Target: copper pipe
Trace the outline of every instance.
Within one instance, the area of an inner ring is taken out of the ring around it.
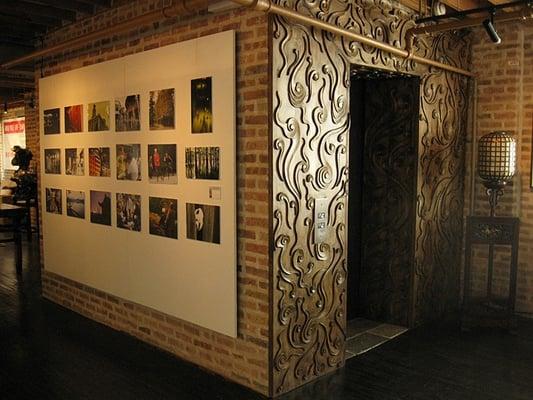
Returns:
[[[488,17],[484,15],[483,17],[467,18],[461,20],[445,23],[413,28],[409,29],[406,33],[407,50],[411,52],[414,38],[416,35],[420,35],[436,33],[452,30],[457,30],[481,25]],[[518,20],[524,20],[533,18],[533,9],[529,5],[520,10],[496,15],[493,18],[494,23],[500,23]]]
[[[466,70],[454,66],[411,54],[408,50],[402,49],[350,31],[312,17],[307,16],[300,13],[272,3],[272,0],[231,0],[237,3],[257,10],[275,14],[326,31],[330,32],[336,35],[343,36],[361,43],[381,50],[400,57],[410,59],[418,63],[432,66],[452,72],[471,77],[475,75]]]
[[[109,27],[80,36],[76,38],[47,47],[41,49],[4,63],[0,64],[0,69],[7,69],[33,60],[37,58],[45,57],[62,51],[79,47],[89,42],[137,28],[143,25],[155,22],[162,19],[174,18],[186,9],[183,2],[159,9],[119,23],[111,27]]]

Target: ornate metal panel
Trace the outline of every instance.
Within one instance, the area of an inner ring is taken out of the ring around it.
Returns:
[[[346,198],[348,178],[347,154],[349,125],[349,75],[351,64],[361,64],[420,75],[422,80],[416,221],[416,273],[413,279],[413,304],[419,321],[445,310],[456,298],[462,229],[463,136],[466,98],[463,79],[451,74],[421,66],[311,28],[273,16],[272,60],[273,110],[272,140],[273,216],[272,336],[271,345],[272,363],[271,394],[276,396],[343,365],[344,357],[346,290]],[[411,15],[405,10],[384,0],[367,0],[356,2],[349,0],[293,0],[279,3],[346,28],[365,33],[402,47],[405,30],[413,24]],[[468,41],[443,34],[435,40],[419,40],[416,44],[419,53],[456,64],[467,63],[459,57],[468,53]],[[325,205],[325,220],[325,241],[315,242],[317,198]]]

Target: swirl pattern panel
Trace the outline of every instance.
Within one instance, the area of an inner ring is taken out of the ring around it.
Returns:
[[[466,113],[466,86],[463,78],[392,56],[388,54],[279,17],[272,17],[272,192],[273,200],[272,239],[273,243],[271,345],[271,395],[277,396],[344,365],[344,347],[346,332],[347,227],[348,149],[350,122],[349,92],[351,67],[355,64],[414,74],[421,78],[419,121],[418,161],[415,224],[415,241],[413,302],[415,322],[422,322],[447,310],[458,299],[457,294],[462,236],[462,192],[464,163],[463,148]],[[369,35],[403,48],[405,31],[413,25],[413,15],[406,9],[384,0],[278,0],[279,4],[353,31]],[[440,35],[435,39],[422,38],[415,43],[416,53],[464,67],[468,63],[469,41],[450,35]],[[325,214],[325,240],[316,240],[317,217]]]

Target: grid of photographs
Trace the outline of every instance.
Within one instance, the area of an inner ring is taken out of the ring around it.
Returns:
[[[151,235],[178,240],[178,206],[185,206],[186,223],[184,227],[187,239],[220,245],[220,207],[196,202],[182,203],[176,198],[146,195],[144,207],[141,195],[118,191],[114,193],[97,189],[86,192],[69,188],[56,188],[46,187],[46,212],[63,215],[63,189],[65,193],[66,216],[86,220],[86,199],[90,223],[138,232],[142,231],[141,216],[147,217],[148,226],[143,228]],[[144,180],[151,184],[178,185],[178,147],[176,143],[155,141],[149,144],[131,143],[113,143],[114,148],[95,143],[94,147],[44,148],[44,169],[46,174],[61,174],[64,167],[64,174],[78,177],[85,176],[86,156],[88,160],[87,176],[113,179],[112,169],[116,171],[115,180],[138,182]],[[141,110],[146,106],[148,112],[147,131],[174,130],[176,126],[176,92],[173,87],[140,93],[131,93],[123,96],[96,102],[47,109],[43,111],[43,134],[50,135],[65,133],[91,133],[112,131],[116,133],[129,132],[135,134],[143,130],[141,123]],[[203,77],[190,80],[190,134],[207,134],[213,132],[213,77]],[[196,180],[220,180],[220,147],[216,146],[186,147],[184,160],[180,161],[184,167],[186,178]],[[220,187],[210,187],[205,200],[217,202],[221,200]],[[141,172],[145,167],[148,172],[148,177],[143,177]],[[111,120],[111,108],[114,103],[114,121]],[[113,206],[116,218],[113,224]]]

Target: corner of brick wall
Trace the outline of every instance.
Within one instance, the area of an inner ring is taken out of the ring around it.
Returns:
[[[267,16],[263,13],[239,9],[220,14],[210,15],[203,11],[183,17],[141,26],[126,34],[115,35],[109,39],[96,41],[81,48],[52,56],[44,62],[43,71],[46,76],[174,43],[232,29],[236,31],[237,75],[237,131],[238,267],[238,337],[234,339],[97,290],[46,271],[46,259],[43,266],[42,280],[43,296],[74,311],[111,327],[125,332],[263,394],[268,394],[269,289],[269,184],[269,125],[268,114],[269,94]],[[128,1],[93,18],[62,29],[46,38],[46,43],[57,43],[79,35],[146,12],[160,6],[160,2],[152,0]],[[33,153],[39,155],[39,107],[27,111],[30,124],[27,130],[28,140]]]
[[[519,265],[517,283],[516,311],[520,313],[533,314],[533,265],[530,261],[533,257],[533,193],[530,187],[533,101],[533,27],[529,22],[507,22],[497,28],[503,42],[497,46],[489,40],[484,30],[480,28],[474,32],[472,51],[472,70],[477,76],[477,99],[475,140],[492,131],[504,130],[513,134],[518,141],[517,156],[518,174],[506,189],[497,210],[497,215],[506,216],[519,216],[520,222]],[[496,293],[506,296],[508,288],[509,251],[497,246],[494,284]],[[487,251],[477,247],[473,253],[474,267],[478,277],[474,282],[474,289],[480,291],[485,289],[486,284],[482,278],[487,260]],[[476,176],[474,191],[474,215],[489,215],[488,201],[481,180]],[[468,174],[476,173],[467,163]]]

